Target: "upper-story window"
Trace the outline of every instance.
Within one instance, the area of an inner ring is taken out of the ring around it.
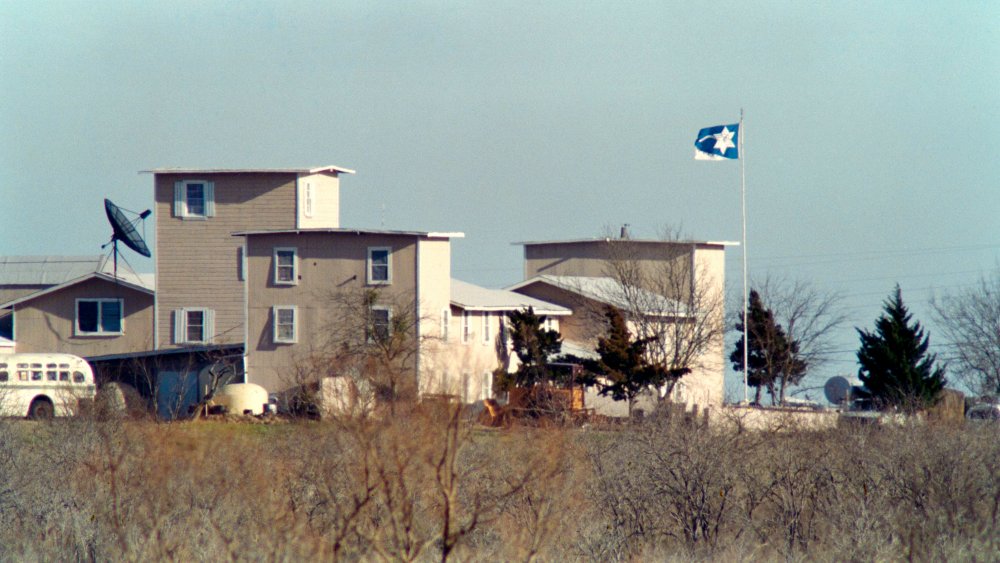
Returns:
[[[215,215],[214,183],[201,180],[184,180],[175,183],[174,202],[174,216],[184,219],[204,219]]]
[[[285,285],[292,285],[297,284],[298,278],[297,267],[298,263],[297,256],[297,248],[285,247],[283,248],[275,248],[273,257],[274,267],[274,280],[276,284]]]
[[[88,336],[95,335],[119,335],[123,333],[123,299],[76,299],[76,313],[75,334]]]
[[[483,344],[489,344],[491,341],[491,333],[490,328],[491,316],[489,312],[484,312],[482,318],[482,340]]]
[[[441,312],[441,339],[446,342],[449,340],[449,336],[451,320],[451,312],[449,308],[444,308]]]
[[[462,330],[461,337],[462,343],[466,344],[470,342],[471,336],[471,315],[469,311],[465,310],[464,309],[462,319]]]
[[[367,270],[367,284],[390,284],[392,280],[391,263],[391,247],[368,247]]]

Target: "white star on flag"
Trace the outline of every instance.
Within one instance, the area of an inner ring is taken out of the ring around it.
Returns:
[[[713,135],[715,138],[715,149],[718,150],[720,154],[724,154],[728,148],[732,148],[736,146],[732,141],[734,133],[727,128],[729,127],[724,127],[720,133]]]

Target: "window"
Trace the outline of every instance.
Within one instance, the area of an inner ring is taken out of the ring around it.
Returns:
[[[509,345],[509,333],[505,315],[501,315],[499,319],[499,337],[501,342],[505,347]]]
[[[203,219],[215,216],[214,183],[201,180],[176,181],[174,195],[174,216],[184,219]]]
[[[293,306],[275,306],[272,311],[273,321],[273,341],[276,343],[296,343],[298,339],[297,322],[297,307]]]
[[[387,284],[391,283],[391,264],[390,260],[391,252],[391,247],[368,247],[367,272],[367,284]]]
[[[274,267],[274,280],[276,284],[283,285],[296,285],[298,280],[297,271],[297,248],[275,248],[273,257]]]
[[[451,318],[451,312],[449,308],[446,308],[441,310],[441,340],[447,342],[449,339],[450,326]]]
[[[246,246],[244,245],[237,248],[237,276],[239,281],[246,281]]]
[[[368,341],[372,343],[377,342],[383,342],[387,341],[391,333],[391,307],[385,306],[376,306],[371,306],[370,315],[370,320],[367,337]]]
[[[484,312],[482,318],[482,344],[487,345],[491,342],[490,327],[490,322],[491,316],[489,312]]]
[[[313,217],[313,188],[312,184],[307,182],[305,188],[304,207],[304,216],[308,218]]]
[[[482,375],[480,391],[480,400],[485,400],[492,397],[493,374],[489,371],[484,371]]]
[[[119,335],[123,333],[123,299],[76,299],[76,313],[75,334],[79,336],[104,335]]]
[[[462,324],[462,343],[466,344],[470,341],[471,337],[471,328],[470,324],[471,320],[471,315],[469,311],[463,311]]]
[[[202,343],[209,342],[214,334],[214,311],[210,309],[198,308],[187,308],[174,311],[174,340],[176,344],[187,343]]]

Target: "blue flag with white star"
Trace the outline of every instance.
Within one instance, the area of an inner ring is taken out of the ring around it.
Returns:
[[[695,160],[721,160],[738,159],[738,146],[739,124],[730,124],[705,128],[700,130],[695,143]]]

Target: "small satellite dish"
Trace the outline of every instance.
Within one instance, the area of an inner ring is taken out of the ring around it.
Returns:
[[[849,379],[842,376],[834,376],[829,379],[824,386],[824,393],[828,401],[833,404],[840,405],[850,402],[854,395],[853,388],[861,385],[860,380]]]
[[[112,237],[110,242],[113,246],[115,278],[117,277],[118,241],[122,241],[127,246],[138,253],[146,257],[151,257],[151,253],[143,238],[136,228],[136,224],[149,216],[151,212],[147,210],[138,215],[137,219],[129,220],[124,209],[119,207],[109,200],[105,198],[104,203],[107,218],[113,229]],[[108,245],[104,244],[102,248]]]

